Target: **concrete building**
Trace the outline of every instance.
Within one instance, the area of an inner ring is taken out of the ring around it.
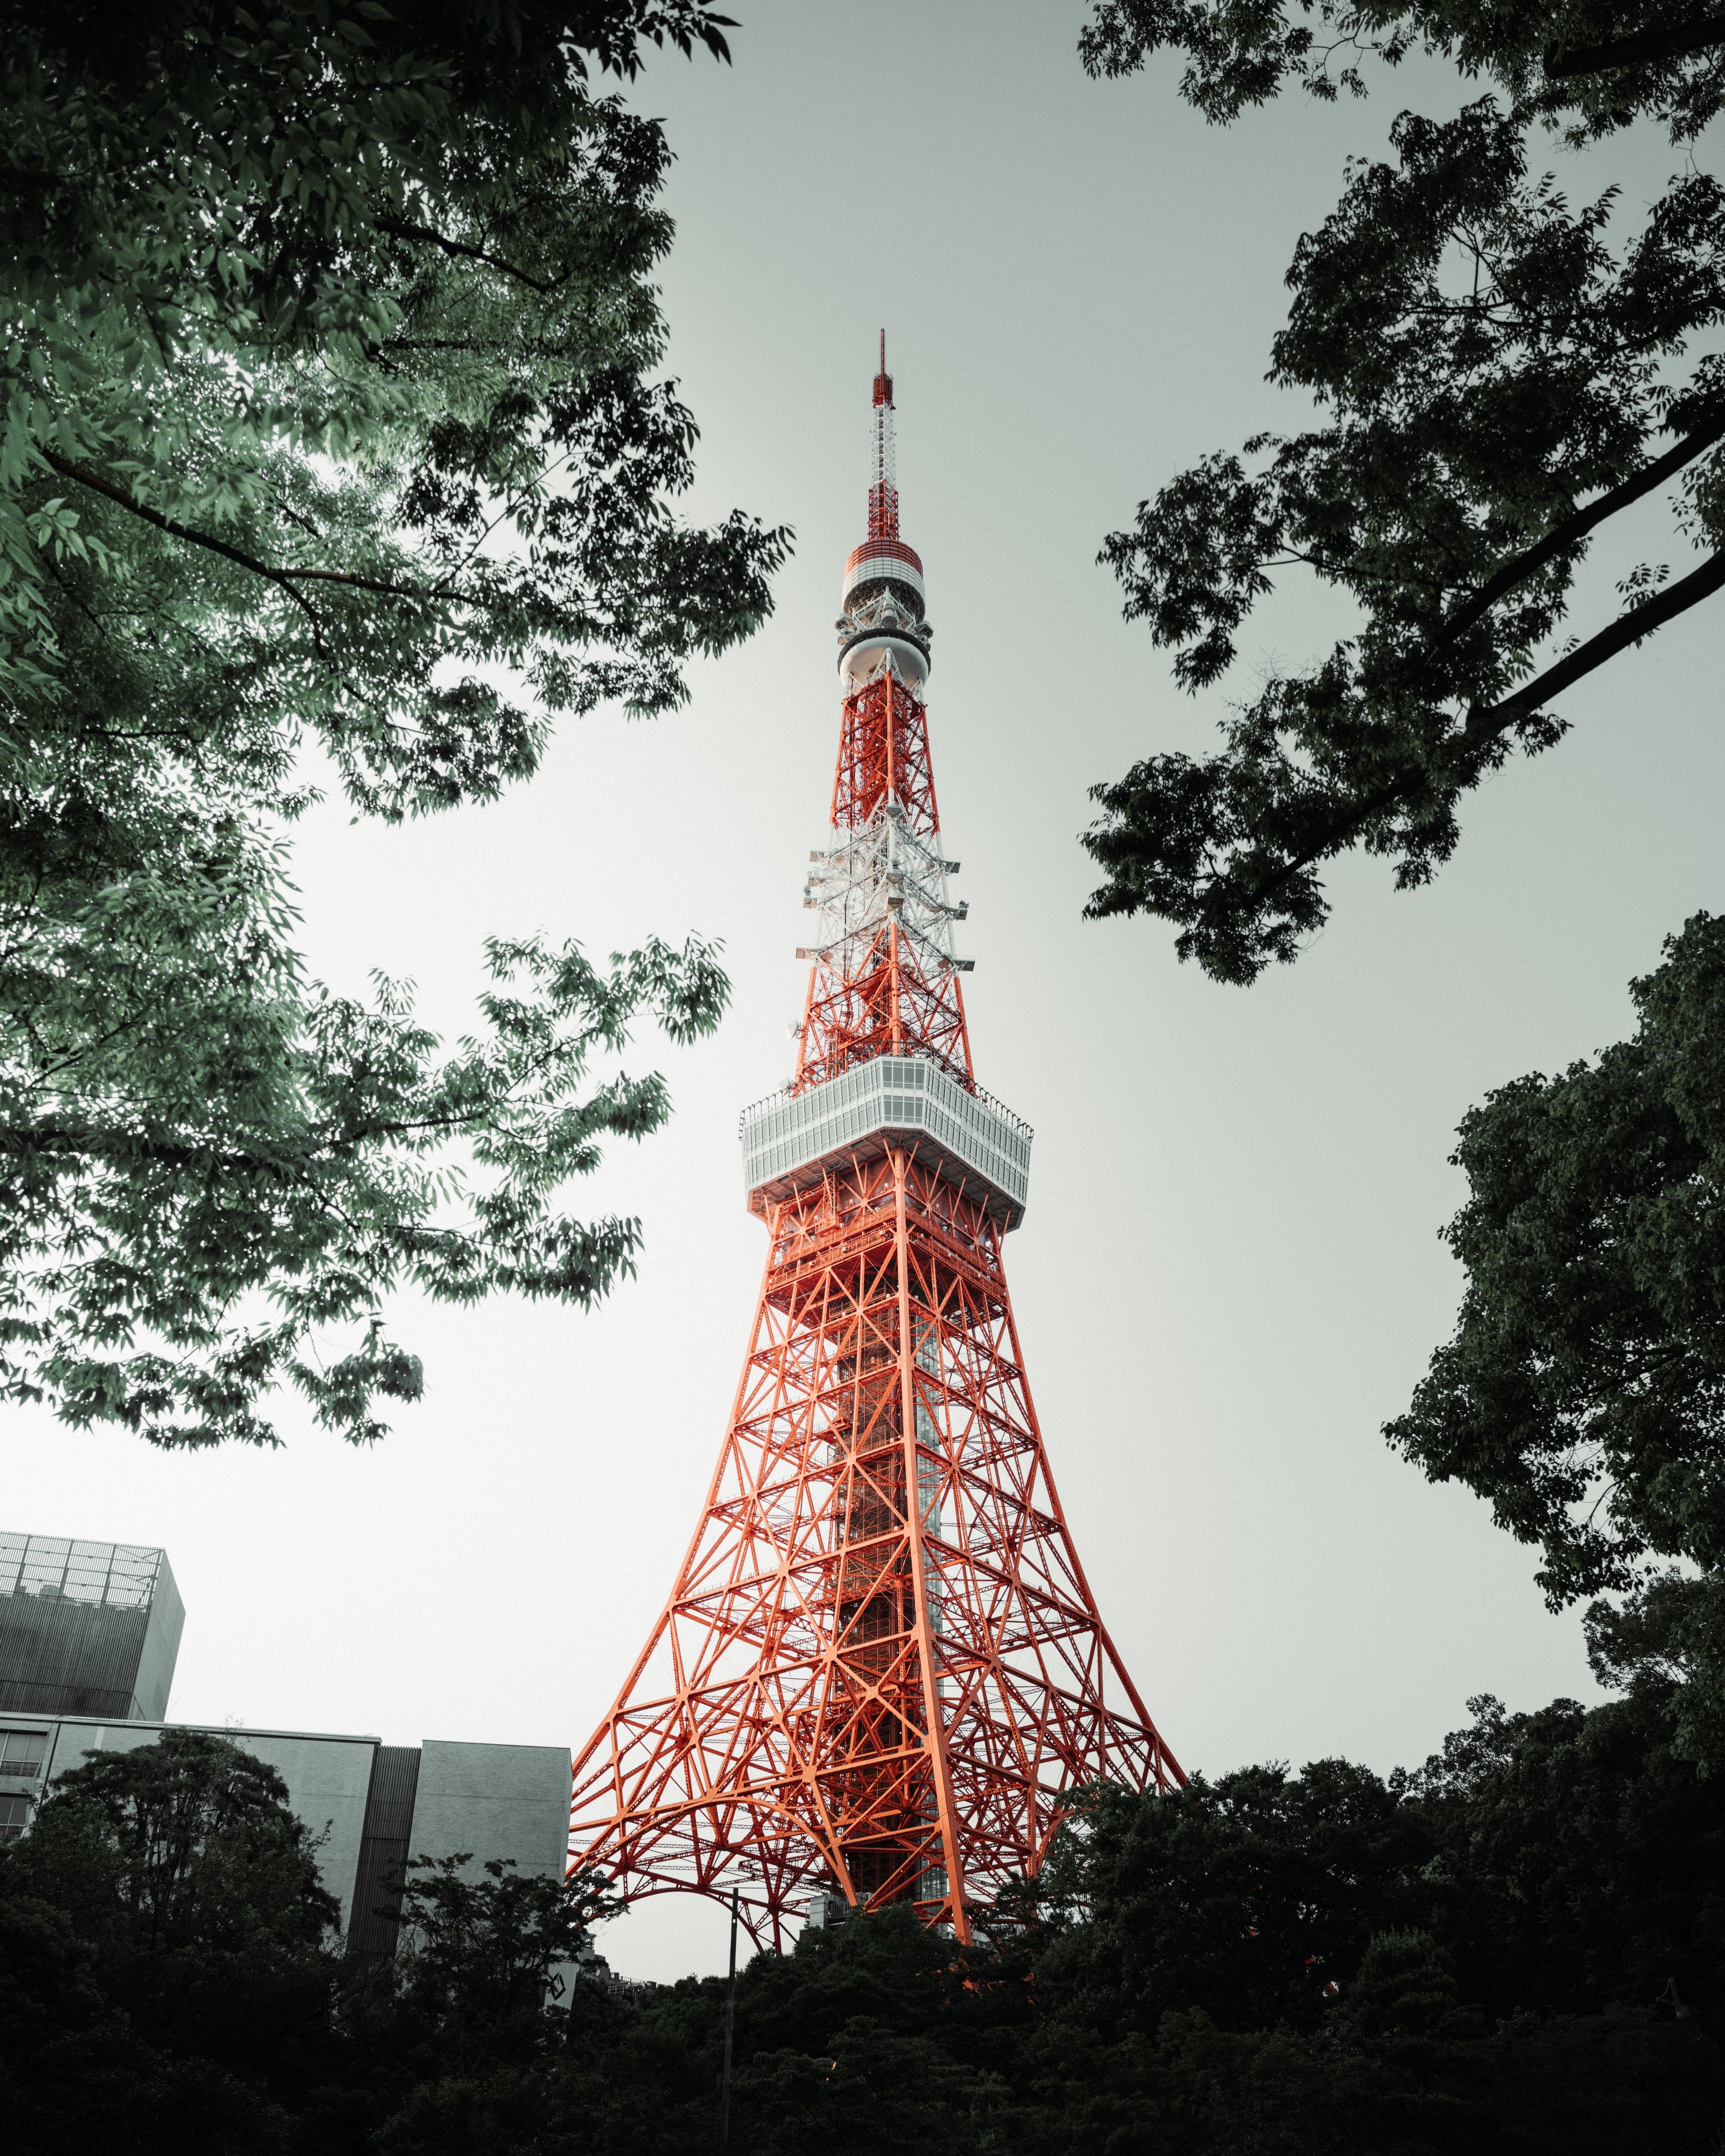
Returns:
[[[561,1876],[566,1861],[571,1762],[567,1748],[426,1740],[418,1747],[386,1746],[376,1737],[183,1724],[163,1722],[184,1612],[162,1551],[0,1534],[0,1843],[22,1836],[44,1790],[92,1752],[130,1749],[157,1742],[165,1727],[206,1728],[277,1769],[295,1814],[321,1840],[317,1856],[325,1886],[341,1904],[343,1931],[356,1950],[387,1955],[395,1945],[403,1865],[408,1857],[470,1855],[474,1871],[490,1859],[512,1859],[523,1874]]]
[[[114,1720],[157,1720],[166,1711],[185,1612],[165,1553],[158,1549],[0,1532],[0,1712],[98,1716]]]

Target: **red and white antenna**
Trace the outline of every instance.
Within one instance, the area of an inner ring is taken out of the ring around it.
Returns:
[[[896,454],[892,379],[886,369],[884,328],[880,331],[880,368],[874,380],[871,419],[871,456],[867,531],[870,540],[896,540],[899,535],[898,496],[896,479]]]
[[[867,539],[847,557],[842,584],[839,670],[848,690],[860,686],[890,660],[901,685],[920,694],[927,680],[930,661],[930,633],[927,622],[927,596],[921,557],[900,536],[892,377],[886,371],[884,329],[880,331],[880,368],[873,382]]]

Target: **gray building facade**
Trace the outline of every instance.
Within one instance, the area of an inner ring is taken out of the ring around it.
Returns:
[[[324,1886],[341,1904],[343,1933],[358,1952],[388,1954],[394,1944],[404,1866],[409,1857],[468,1856],[475,1873],[486,1860],[512,1860],[522,1873],[560,1877],[565,1867],[572,1757],[567,1748],[431,1740],[417,1748],[387,1746],[373,1737],[223,1727],[205,1729],[277,1769],[286,1785],[291,1809],[321,1842],[316,1856]],[[0,1840],[18,1838],[44,1791],[93,1752],[125,1750],[156,1743],[165,1728],[202,1726],[0,1714]]]
[[[487,1860],[512,1860],[521,1873],[560,1877],[566,1866],[572,1757],[567,1748],[427,1740],[418,1747],[385,1746],[377,1737],[166,1723],[165,1712],[185,1612],[162,1551],[0,1533],[0,1843],[27,1833],[37,1804],[55,1780],[95,1752],[126,1750],[157,1743],[166,1727],[202,1728],[271,1765],[282,1777],[293,1811],[320,1840],[317,1858],[324,1884],[341,1906],[343,1932],[355,1951],[387,1957],[396,1945],[404,1865],[410,1857],[467,1856],[475,1873]]]

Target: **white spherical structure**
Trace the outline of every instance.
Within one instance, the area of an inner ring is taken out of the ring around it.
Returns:
[[[839,651],[839,670],[848,692],[870,680],[890,657],[901,677],[912,689],[920,689],[927,679],[930,667],[929,654],[907,638],[877,631],[864,631]]]

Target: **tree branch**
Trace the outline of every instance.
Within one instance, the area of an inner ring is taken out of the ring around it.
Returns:
[[[512,263],[482,248],[455,239],[433,228],[382,217],[375,220],[377,230],[408,241],[429,242],[452,256],[477,261],[515,279],[542,295],[550,295],[568,282],[568,274],[549,282],[537,279]]]
[[[1468,737],[1501,732],[1554,696],[1725,585],[1725,549],[1721,549],[1688,575],[1646,602],[1629,609],[1615,622],[1560,660],[1512,696],[1481,711],[1471,712],[1465,732]]]
[[[225,542],[195,531],[137,501],[127,490],[40,444],[37,445],[44,460],[56,473],[107,498],[137,517],[173,536],[207,549],[283,588],[307,615],[317,655],[327,661],[328,654],[322,640],[320,623],[310,601],[279,572]]]
[[[1557,694],[1725,585],[1725,550],[1720,550],[1692,573],[1644,604],[1635,607],[1508,698],[1470,712],[1461,736],[1462,745],[1477,748],[1504,732]],[[1283,863],[1252,895],[1260,901],[1274,894],[1305,868],[1322,860],[1382,809],[1406,798],[1432,778],[1430,764],[1402,766],[1390,779],[1334,819],[1317,841]]]
[[[66,1122],[46,1122],[0,1129],[0,1157],[27,1160],[39,1155],[57,1159],[143,1163],[173,1169],[218,1170],[228,1174],[263,1174],[287,1181],[303,1172],[304,1159],[270,1158],[258,1152],[220,1152],[208,1147],[149,1138],[134,1132]]]
[[[95,492],[168,535],[212,552],[284,589],[308,615],[319,656],[327,659],[316,611],[297,585],[305,581],[326,582],[384,596],[417,598],[426,596],[422,592],[347,572],[305,567],[275,567],[211,534],[198,531],[141,502],[126,488],[39,444],[43,459],[58,474]]]
[[[1502,597],[1600,523],[1665,482],[1694,458],[1725,437],[1725,413],[1711,425],[1682,439],[1669,451],[1577,511],[1532,547],[1507,562],[1442,624],[1427,657],[1470,627]]]
[[[1725,42],[1725,16],[1714,16],[1668,28],[1645,31],[1626,38],[1563,54],[1556,46],[1548,48],[1543,58],[1548,80],[1563,80],[1619,68],[1690,56]]]

